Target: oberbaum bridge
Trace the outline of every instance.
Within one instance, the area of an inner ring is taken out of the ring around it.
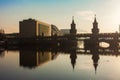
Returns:
[[[91,29],[92,33],[86,33],[82,34],[82,33],[77,34],[76,25],[74,21],[74,17],[71,24],[70,34],[64,35],[58,36],[60,35],[48,36],[40,36],[33,38],[29,38],[13,37],[4,37],[6,38],[1,37],[1,40],[5,41],[5,45],[34,45],[32,44],[37,45],[41,45],[39,46],[45,45],[50,46],[48,45],[64,46],[75,46],[78,41],[83,41],[84,43],[84,49],[89,49],[95,47],[103,48],[98,45],[102,42],[104,42],[109,44],[109,47],[105,48],[108,49],[117,49],[118,51],[119,47],[120,38],[119,40],[120,36],[120,34],[116,32],[117,33],[99,33],[98,23],[96,19],[96,16],[95,16],[93,24],[93,28]],[[1,42],[0,44],[1,46]]]

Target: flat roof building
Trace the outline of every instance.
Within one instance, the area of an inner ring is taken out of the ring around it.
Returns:
[[[19,26],[20,37],[26,37],[24,38],[32,37],[45,36],[51,36],[51,25],[40,21],[38,21],[34,19],[30,19],[32,18],[26,20],[20,21]]]
[[[61,33],[64,35],[66,35],[70,34],[70,29],[61,29]]]

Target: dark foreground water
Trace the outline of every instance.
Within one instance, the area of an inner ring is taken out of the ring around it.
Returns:
[[[82,54],[78,53],[78,54],[59,52],[55,53],[48,51],[37,51],[31,50],[27,49],[29,50],[18,50],[10,51],[8,50],[1,52],[0,57],[0,80],[120,80],[120,56],[118,55],[106,55],[100,54],[95,55],[91,54]]]

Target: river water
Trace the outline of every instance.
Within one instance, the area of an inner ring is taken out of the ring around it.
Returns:
[[[73,50],[69,51],[63,51],[41,50],[38,49],[36,50],[30,48],[26,49],[10,49],[2,51],[1,50],[0,57],[0,80],[120,80],[120,75],[119,77],[120,71],[120,58],[119,54],[113,51],[110,53],[103,53],[105,54],[99,53],[93,54],[82,52],[84,53],[74,53],[77,52]],[[82,47],[84,45],[81,43],[79,43],[78,47]]]

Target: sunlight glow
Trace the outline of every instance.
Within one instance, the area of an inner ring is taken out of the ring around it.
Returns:
[[[108,48],[110,45],[108,43],[104,42],[101,42],[100,41],[99,46],[103,48]]]

